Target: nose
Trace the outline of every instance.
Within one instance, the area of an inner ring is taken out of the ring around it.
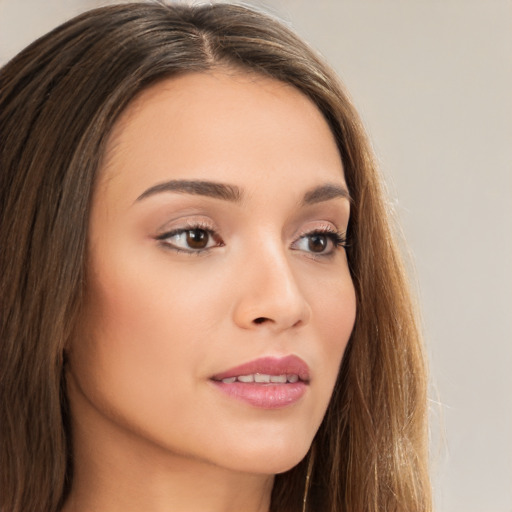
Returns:
[[[277,333],[288,329],[305,325],[309,322],[311,315],[311,309],[309,304],[300,288],[289,262],[285,249],[281,247],[268,247],[263,251],[259,251],[244,260],[238,282],[239,292],[237,301],[234,308],[234,322],[240,327],[246,329],[256,329],[267,328]]]

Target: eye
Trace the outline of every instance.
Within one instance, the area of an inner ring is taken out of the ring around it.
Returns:
[[[188,226],[190,227],[176,229],[158,236],[157,239],[164,245],[179,252],[196,253],[200,253],[224,244],[218,235],[213,230],[199,226]]]
[[[339,247],[346,247],[346,234],[324,229],[321,230],[317,230],[304,234],[292,244],[292,249],[299,250],[314,254],[323,255],[331,255]]]

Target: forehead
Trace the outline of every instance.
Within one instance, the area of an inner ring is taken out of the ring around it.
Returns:
[[[108,142],[104,163],[100,172],[100,180],[130,182],[139,192],[150,185],[173,178],[193,178],[231,182],[242,181],[249,187],[261,187],[267,178],[289,180],[292,176],[312,181],[337,179],[344,183],[341,161],[333,135],[321,112],[305,95],[290,85],[255,74],[231,70],[217,70],[203,73],[191,73],[164,80],[143,91],[127,108],[115,125]]]

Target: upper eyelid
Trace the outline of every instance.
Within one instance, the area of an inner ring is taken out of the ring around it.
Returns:
[[[316,234],[332,235],[331,239],[332,238],[336,238],[343,242],[342,244],[344,247],[347,240],[347,231],[341,231],[337,229],[327,229],[317,228],[303,233],[292,242],[295,243],[303,238]]]
[[[219,236],[221,231],[216,223],[209,219],[201,218],[196,219],[192,218],[178,219],[166,223],[157,229],[155,234],[155,238],[164,238],[173,234],[190,230],[201,229]],[[327,232],[337,234],[346,233],[347,229],[340,229],[335,222],[326,220],[319,220],[315,221],[310,221],[305,224],[314,224],[309,227],[305,227],[295,230],[292,241],[316,232]]]
[[[220,238],[216,229],[203,225],[188,225],[190,226],[185,226],[168,229],[164,230],[159,234],[155,236],[156,239],[161,240],[165,240],[165,239],[178,234],[184,233],[188,231],[201,230],[206,232],[213,236],[214,235]]]
[[[159,234],[154,237],[158,240],[164,240],[173,236],[187,232],[187,231],[202,230],[211,234],[216,234],[216,232],[208,228],[204,227],[198,227],[190,226],[192,227],[178,228],[167,230]]]
[[[170,233],[174,233],[182,231],[192,230],[197,229],[203,229],[206,231],[214,232],[218,232],[218,229],[215,224],[211,221],[204,219],[192,219],[188,218],[184,220],[179,219],[174,220],[166,223],[160,226],[156,231],[156,237],[163,236]]]
[[[302,229],[299,234],[298,238],[317,232],[339,233],[340,231],[336,226],[329,224],[323,224],[320,226],[316,226],[306,229]]]
[[[337,234],[346,234],[347,230],[346,227],[340,228],[336,222],[332,221],[324,220],[319,221],[313,221],[306,224],[313,224],[309,226],[301,228],[295,238],[296,239],[317,232],[323,232]]]

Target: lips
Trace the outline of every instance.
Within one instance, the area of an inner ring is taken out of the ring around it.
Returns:
[[[281,358],[265,357],[249,362],[223,372],[212,377],[213,380],[218,381],[235,378],[240,380],[239,377],[248,376],[272,376],[277,377],[285,375],[286,377],[296,375],[300,381],[309,382],[309,369],[307,365],[303,360],[296,356],[292,355]]]
[[[267,409],[274,409],[289,406],[299,401],[305,393],[309,384],[310,375],[308,365],[297,356],[291,355],[283,358],[266,357],[249,362],[215,375],[211,379],[216,388],[233,398],[245,402],[252,406]]]

